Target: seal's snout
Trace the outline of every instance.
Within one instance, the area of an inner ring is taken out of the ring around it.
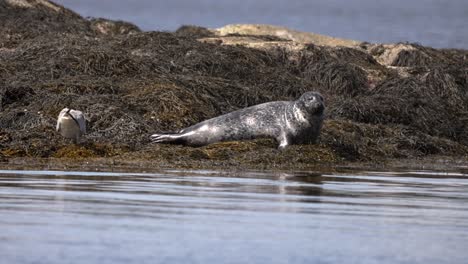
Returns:
[[[318,114],[322,114],[324,112],[325,108],[324,103],[323,105],[323,101],[322,101],[317,105],[316,109],[316,113]]]
[[[324,112],[325,108],[324,99],[320,93],[314,92],[306,92],[300,97],[299,101],[301,101],[303,105],[307,110],[309,112],[318,113],[316,114],[321,114]]]

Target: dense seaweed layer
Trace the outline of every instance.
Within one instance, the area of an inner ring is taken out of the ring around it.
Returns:
[[[47,1],[1,1],[0,5],[0,161],[18,157],[58,158],[65,159],[111,157],[127,160],[150,159],[169,165],[189,167],[207,166],[290,167],[292,163],[302,167],[325,162],[380,160],[391,158],[411,158],[429,155],[466,156],[468,152],[468,52],[464,50],[439,50],[414,44],[377,45],[364,43],[355,47],[317,46],[311,43],[291,49],[292,42],[272,36],[245,36],[253,41],[267,44],[255,49],[247,45],[230,45],[224,40],[238,38],[238,34],[228,35],[217,41],[199,41],[200,38],[217,38],[210,30],[187,25],[175,32],[142,32],[129,23],[99,19],[87,20],[58,5],[49,6]],[[319,144],[310,146],[294,146],[285,151],[277,151],[272,141],[263,140],[217,144],[201,148],[151,145],[147,137],[153,132],[175,130],[233,110],[273,100],[293,100],[309,89],[319,91],[326,97],[327,117]],[[55,132],[56,117],[63,106],[82,110],[88,118],[88,133],[81,145],[72,145]],[[12,2],[30,4],[24,6]]]

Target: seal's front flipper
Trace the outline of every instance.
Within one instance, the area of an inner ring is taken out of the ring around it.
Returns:
[[[154,143],[173,144],[184,144],[185,140],[184,140],[182,135],[178,134],[168,133],[163,133],[159,134],[154,134],[150,136],[151,141]]]
[[[290,145],[290,142],[287,137],[283,135],[284,136],[281,136],[277,138],[276,139],[279,144],[278,147],[279,150],[283,150],[288,146]]]

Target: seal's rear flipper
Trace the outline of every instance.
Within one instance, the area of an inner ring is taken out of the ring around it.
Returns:
[[[154,134],[150,136],[151,141],[154,143],[173,144],[184,144],[185,142],[182,135],[178,134],[170,133],[161,133],[159,134]]]

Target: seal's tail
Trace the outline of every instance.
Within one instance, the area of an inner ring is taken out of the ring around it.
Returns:
[[[185,141],[182,136],[183,135],[172,133],[160,133],[158,134],[154,134],[150,136],[151,141],[154,143],[173,144],[183,144]]]

